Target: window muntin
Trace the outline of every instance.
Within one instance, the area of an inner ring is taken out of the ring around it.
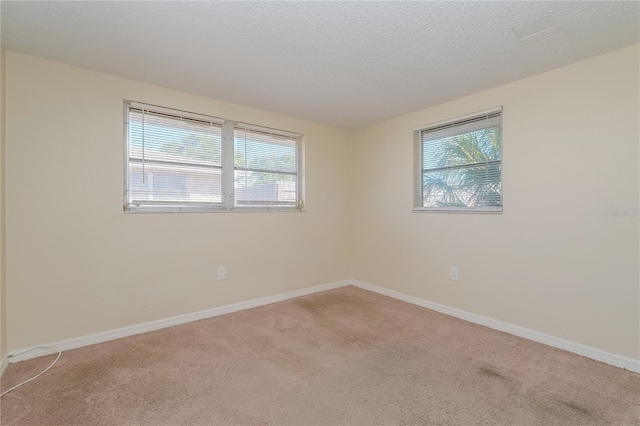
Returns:
[[[418,129],[414,133],[416,156],[416,184],[414,202],[414,211],[472,212],[498,213],[502,211],[502,108]]]
[[[124,211],[221,211],[245,208],[275,210],[300,210],[302,206],[300,183],[300,153],[301,135],[258,126],[232,122],[217,118],[134,102],[125,102],[126,159]]]

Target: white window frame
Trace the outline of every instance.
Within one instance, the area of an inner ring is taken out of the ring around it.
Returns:
[[[269,211],[280,212],[304,211],[304,147],[302,134],[256,125],[239,122],[145,103],[124,100],[124,178],[123,209],[125,213],[162,213],[195,212],[263,212]],[[139,204],[132,204],[129,198],[129,167],[130,163],[129,154],[130,138],[129,113],[130,107],[143,108],[153,111],[166,113],[172,115],[201,119],[205,118],[222,126],[221,162],[222,166],[222,204],[206,206],[188,203],[169,205]],[[290,137],[296,139],[296,203],[292,206],[267,204],[236,205],[234,177],[234,129],[239,125],[259,131],[268,132],[275,135]]]
[[[424,169],[423,164],[423,141],[421,136],[423,131],[428,130],[434,130],[451,126],[456,126],[463,127],[466,120],[471,120],[496,113],[500,113],[500,127],[502,131],[502,120],[503,106],[493,108],[426,125],[421,126],[413,130],[414,142],[414,177],[413,200],[413,212],[450,213],[461,213],[500,214],[503,212],[504,200],[504,190],[501,192],[501,206],[463,207],[448,206],[436,207],[424,207],[423,190],[423,173]],[[503,141],[501,136],[500,144],[501,146],[501,153],[499,162],[500,166],[500,183],[503,189]],[[446,133],[445,129],[442,133]]]

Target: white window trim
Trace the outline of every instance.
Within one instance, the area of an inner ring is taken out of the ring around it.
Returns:
[[[123,137],[124,141],[123,196],[123,209],[125,214],[152,213],[180,213],[249,212],[304,212],[304,146],[302,134],[241,122],[154,105],[124,99],[123,118],[124,128]],[[129,201],[129,128],[129,107],[142,108],[150,108],[154,111],[163,112],[174,115],[178,112],[184,117],[213,122],[222,125],[222,142],[221,146],[222,166],[222,205],[217,206],[213,205],[202,206],[194,203],[181,205],[161,204],[155,205],[149,204],[133,206]],[[278,135],[295,138],[297,139],[296,152],[297,157],[296,168],[296,186],[297,202],[295,206],[270,205],[235,205],[234,165],[234,130],[238,125],[252,130],[265,131]]]

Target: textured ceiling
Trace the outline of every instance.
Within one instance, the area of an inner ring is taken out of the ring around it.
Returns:
[[[4,0],[0,3],[2,44],[8,49],[171,88],[345,128],[356,128],[513,81],[639,42],[640,2],[315,2],[127,2],[123,1],[93,2],[26,1],[12,2]],[[534,37],[521,42],[512,28],[547,19],[546,14],[555,27],[550,38]]]

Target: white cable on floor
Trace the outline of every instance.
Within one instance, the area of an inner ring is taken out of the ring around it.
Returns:
[[[0,394],[0,398],[1,397],[19,387],[39,377],[45,373],[54,366],[59,359],[63,351],[53,347],[38,346],[22,352],[15,354],[10,355],[9,357],[15,357],[39,348],[42,349],[51,349],[58,350],[58,354],[56,358],[50,366],[43,371],[37,375],[27,380],[20,383],[5,391]]]

